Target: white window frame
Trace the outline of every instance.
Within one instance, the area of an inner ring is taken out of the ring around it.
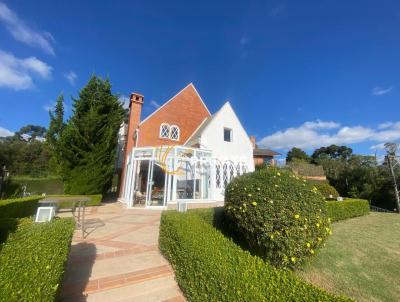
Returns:
[[[160,125],[159,136],[161,138],[166,139],[170,138],[171,128],[169,124],[167,123],[163,123]],[[163,132],[163,128],[164,126],[168,127],[168,132],[167,136],[163,136],[164,130]]]
[[[170,128],[170,139],[175,141],[179,141],[180,137],[180,128],[176,125],[171,125]],[[175,138],[172,137],[173,129],[176,129],[177,137]]]

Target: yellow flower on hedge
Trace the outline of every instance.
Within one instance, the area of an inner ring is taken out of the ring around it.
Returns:
[[[294,264],[296,262],[296,258],[295,257],[291,257],[290,259]]]
[[[314,250],[312,248],[310,251],[311,254],[314,254]]]
[[[305,245],[309,248],[311,245],[312,244],[308,243]]]
[[[317,228],[321,227],[320,226],[320,224],[318,223],[316,223]]]
[[[270,239],[273,240],[274,239],[274,235],[270,235]]]
[[[318,237],[318,241],[322,241],[322,238],[320,237]]]
[[[252,204],[253,206],[257,206],[257,202],[253,201]]]
[[[277,175],[280,176],[282,175],[278,172]]]
[[[273,204],[273,200],[269,200],[269,203]]]
[[[251,197],[253,195],[249,193],[248,196],[249,197]]]
[[[275,183],[275,187],[278,187],[277,183],[276,185]]]
[[[299,219],[301,217],[299,216],[301,215],[298,214],[294,215],[295,220],[296,219]]]

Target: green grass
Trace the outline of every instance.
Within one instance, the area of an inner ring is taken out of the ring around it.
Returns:
[[[313,260],[296,273],[304,279],[333,293],[350,297],[358,301],[400,301],[400,288],[399,284],[400,264],[400,214],[373,213],[367,216],[341,221],[333,224],[333,233],[326,245]]]

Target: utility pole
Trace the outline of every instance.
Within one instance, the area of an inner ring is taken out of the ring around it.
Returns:
[[[387,156],[386,156],[390,171],[392,176],[394,187],[396,201],[397,207],[397,212],[400,213],[400,198],[395,171],[394,169],[399,163],[398,159],[396,158],[397,144],[393,143],[385,143],[385,147],[387,152]]]

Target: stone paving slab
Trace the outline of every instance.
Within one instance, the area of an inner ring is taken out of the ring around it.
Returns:
[[[83,240],[81,236],[81,231],[77,231],[74,236],[61,292],[61,301],[116,302],[141,301],[180,302],[185,300],[174,279],[174,273],[169,264],[160,253],[158,249],[158,243],[159,223],[161,212],[153,210],[138,210],[124,209],[120,203],[113,203],[87,209],[87,218],[102,221],[94,226]]]

